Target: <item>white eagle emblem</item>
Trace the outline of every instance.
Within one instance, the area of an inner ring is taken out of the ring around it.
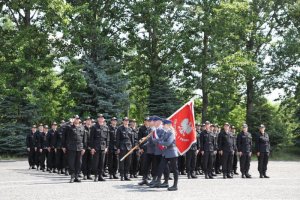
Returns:
[[[182,135],[189,134],[192,132],[192,123],[188,120],[190,119],[186,118],[183,120],[182,119],[181,126],[179,126],[179,130]]]

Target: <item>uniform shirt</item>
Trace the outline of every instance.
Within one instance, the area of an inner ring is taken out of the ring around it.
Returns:
[[[39,148],[44,149],[48,148],[49,147],[47,138],[48,136],[48,131],[47,133],[45,132],[41,132],[39,138]]]
[[[237,146],[238,152],[249,153],[252,151],[252,137],[251,133],[247,132],[249,133],[247,133],[242,132],[238,134],[237,139]]]
[[[27,134],[26,139],[26,144],[27,148],[34,148],[35,146],[35,137],[34,139],[35,135],[35,132],[34,134],[31,130],[30,133]]]
[[[117,128],[118,127],[109,126],[109,139],[110,137],[109,146],[109,150],[112,150],[110,151],[115,150],[113,151],[117,150],[116,142]]]
[[[145,126],[146,125],[142,125],[139,129],[138,134],[138,141],[139,141],[143,138],[147,136],[150,132],[150,128]],[[143,144],[139,147],[144,150],[145,153],[147,150],[147,142]]]
[[[55,139],[58,131],[56,130],[51,129],[48,133],[47,136],[47,141],[48,147],[55,148],[56,144],[54,143],[56,142]]]
[[[170,129],[168,130],[163,130],[164,132],[159,139],[155,139],[154,142],[155,143],[156,143],[163,146],[164,147],[162,151],[162,156],[164,156],[166,158],[171,158],[178,157],[178,150],[175,143],[175,133]]]
[[[84,128],[85,133],[87,142],[87,144],[86,148],[91,148],[90,138],[91,132],[91,127],[89,127],[85,125]]]
[[[58,149],[61,149],[62,147],[62,141],[64,128],[62,127],[61,126],[58,130],[56,135],[55,136],[55,145],[54,147]]]
[[[231,134],[233,133],[223,131],[219,134],[218,139],[218,144],[219,150],[223,151],[224,152],[234,152],[235,147],[235,143],[234,141],[235,139],[233,135]]]
[[[76,151],[80,151],[84,148],[86,148],[87,142],[86,136],[85,134],[84,127],[80,125],[77,126],[73,125],[68,125],[70,126],[66,126],[63,136],[63,140],[62,141],[63,143],[63,147],[69,149],[67,150]]]
[[[256,141],[256,150],[257,152],[268,153],[270,152],[270,146],[269,137],[267,133],[261,134],[263,133],[259,133],[257,136]]]
[[[121,151],[130,150],[132,147],[134,143],[134,135],[132,134],[131,129],[130,127],[125,127],[124,125],[120,125],[122,126],[118,127],[116,137],[116,144],[117,148],[121,150]]]
[[[200,144],[201,150],[201,151],[212,152],[217,150],[217,145],[216,138],[212,133],[212,132],[205,130],[201,133],[200,137],[201,145]]]
[[[91,147],[92,149],[101,150],[105,150],[108,146],[110,140],[109,135],[109,130],[108,126],[104,125],[99,125],[97,122],[93,127],[92,125],[90,139]]]
[[[37,130],[34,134],[34,143],[36,148],[40,148],[40,137],[41,133],[38,131]]]

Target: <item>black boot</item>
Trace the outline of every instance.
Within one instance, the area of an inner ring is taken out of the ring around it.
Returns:
[[[261,172],[259,177],[261,178],[264,178],[263,174]]]
[[[105,180],[101,174],[98,178],[98,180],[102,182],[105,181]]]
[[[245,174],[246,178],[252,178],[250,174],[247,173]]]
[[[188,179],[191,179],[191,173],[189,171],[187,175]]]
[[[119,179],[119,178],[115,173],[113,175],[113,179]]]
[[[81,180],[78,173],[77,175],[76,173],[74,182],[81,182]]]
[[[131,181],[131,179],[127,177],[129,176],[126,174],[125,173],[124,180],[127,181]]]
[[[148,185],[149,184],[147,180],[148,179],[143,179],[142,182],[137,183],[142,186],[143,185]]]
[[[244,178],[245,178],[245,174],[243,172],[241,177]]]
[[[87,175],[87,179],[89,180],[93,180],[92,179],[91,175]]]
[[[169,186],[168,182],[168,178],[159,186],[162,188],[168,188]]]
[[[191,178],[195,179],[198,178],[193,171],[191,174]]]
[[[70,183],[73,183],[75,180],[75,175],[73,173],[71,176]]]
[[[205,173],[205,179],[209,179],[209,177],[207,173]]]
[[[156,182],[156,178],[158,177],[155,176],[151,179],[153,180],[149,183],[149,187],[150,186]]]
[[[95,175],[94,180],[94,182],[98,182],[98,177],[99,176]]]
[[[234,170],[234,174],[237,175],[238,175],[240,174],[236,171],[238,170]]]
[[[120,179],[122,180],[120,181],[124,181],[124,176],[122,174]]]
[[[266,172],[264,172],[263,175],[264,178],[270,178],[270,177],[266,175]]]
[[[177,191],[178,190],[177,186],[178,182],[178,177],[174,177],[174,182],[173,186],[168,188],[168,191]]]
[[[223,173],[223,179],[226,179],[227,178],[225,173]]]
[[[231,178],[230,179],[234,177],[229,173],[228,175],[227,173],[227,178]]]
[[[87,180],[87,176],[85,175],[84,174],[83,180]]]
[[[113,179],[113,175],[111,174],[110,173],[109,179]]]
[[[159,177],[158,176],[156,180],[151,186],[150,184],[150,188],[159,188],[161,185],[161,178]]]
[[[209,173],[208,175],[209,179],[214,179],[214,178],[212,174],[213,173]]]

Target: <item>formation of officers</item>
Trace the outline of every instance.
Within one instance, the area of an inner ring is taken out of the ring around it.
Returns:
[[[197,140],[184,155],[179,157],[175,141],[175,133],[170,120],[162,119],[157,116],[145,117],[143,125],[138,128],[134,119],[130,120],[126,117],[122,119],[122,124],[118,126],[118,120],[114,116],[108,123],[102,114],[98,114],[96,122],[88,116],[82,123],[78,115],[66,122],[62,120],[60,125],[53,121],[51,128],[46,125],[41,124],[37,127],[33,125],[31,131],[27,136],[26,141],[30,169],[36,169],[45,172],[71,175],[70,183],[81,182],[82,175],[84,180],[105,181],[107,176],[111,179],[121,179],[121,181],[129,181],[139,175],[143,177],[139,185],[146,185],[156,188],[166,188],[170,191],[177,190],[178,175],[186,175],[190,179],[195,178],[199,175],[204,175],[205,179],[212,179],[219,174],[223,173],[223,178],[233,178],[233,175],[238,175],[236,162],[240,161],[241,178],[251,178],[249,172],[252,152],[255,142],[255,149],[258,159],[258,170],[261,178],[270,178],[266,174],[270,148],[269,138],[264,125],[259,125],[259,133],[254,136],[248,132],[248,126],[244,124],[241,132],[237,135],[235,127],[225,122],[222,130],[218,125],[214,125],[207,121],[203,124],[196,124]],[[122,161],[119,160],[130,151],[138,143],[140,147]],[[169,188],[170,172],[174,174],[174,185]],[[148,134],[152,134],[144,143],[140,143]],[[160,182],[164,174],[164,183]]]

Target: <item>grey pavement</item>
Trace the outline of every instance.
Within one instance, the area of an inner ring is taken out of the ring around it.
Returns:
[[[224,200],[229,199],[296,199],[300,200],[300,162],[269,162],[269,166],[268,174],[272,177],[269,179],[260,179],[258,176],[256,161],[251,162],[251,169],[252,179],[243,179],[236,175],[233,179],[225,179],[224,181],[220,175],[215,179],[205,180],[202,175],[197,179],[189,179],[185,176],[180,176],[179,183],[179,190],[174,192],[169,192],[165,189],[153,189],[146,186],[137,186],[141,178],[128,182],[122,182],[118,180],[109,180],[102,182],[83,181],[82,183],[68,183],[69,177],[62,175],[54,174],[28,169],[28,165],[26,161],[22,161],[10,162],[0,161],[0,200],[46,200],[50,199],[69,200],[108,200],[112,199],[117,200],[128,199],[132,200],[141,199],[146,200],[150,199],[163,200],[184,200],[195,199],[199,200],[206,199],[220,199]]]

